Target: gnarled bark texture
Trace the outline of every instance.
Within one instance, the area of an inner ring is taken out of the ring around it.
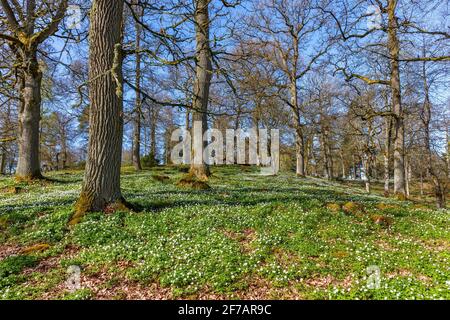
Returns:
[[[90,42],[89,71],[90,86],[89,91],[90,100],[89,129],[89,143],[85,176],[81,195],[76,205],[75,219],[86,212],[103,210],[106,206],[123,202],[120,186],[120,176],[123,126],[122,76],[121,35],[122,26],[123,0],[94,0],[91,11]]]
[[[52,14],[52,18],[48,25],[43,17],[46,11],[34,0],[22,1],[24,9],[20,14],[16,14],[9,1],[1,0],[0,5],[2,9],[4,18],[4,27],[8,29],[11,39],[10,46],[16,58],[17,73],[20,79],[20,103],[18,125],[18,143],[19,149],[16,176],[20,178],[32,179],[41,177],[39,154],[39,134],[41,99],[41,89],[42,77],[37,54],[39,45],[56,32],[61,21],[64,17],[68,4],[68,0],[60,0],[56,10]],[[13,1],[13,6],[16,10],[20,5],[17,1]]]
[[[41,178],[39,155],[39,135],[41,100],[41,88],[42,74],[40,70],[37,55],[37,47],[28,49],[24,55],[23,68],[23,73],[22,86],[20,96],[21,100],[20,102],[18,128],[18,144],[19,148],[17,169],[15,174],[20,178]]]

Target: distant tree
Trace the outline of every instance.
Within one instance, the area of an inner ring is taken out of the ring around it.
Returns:
[[[2,16],[6,21],[7,28],[6,33],[0,33],[0,38],[8,41],[12,52],[15,56],[18,73],[20,92],[20,100],[18,134],[19,153],[16,173],[17,177],[36,178],[41,178],[39,158],[39,123],[41,114],[41,96],[42,72],[38,57],[39,46],[49,37],[56,32],[61,21],[64,17],[68,4],[68,0],[54,1],[44,1],[26,0],[22,6],[16,1],[1,0],[0,4],[3,10]]]

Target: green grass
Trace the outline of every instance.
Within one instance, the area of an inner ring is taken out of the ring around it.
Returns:
[[[141,212],[94,213],[87,215],[80,224],[70,227],[66,224],[72,213],[72,207],[80,191],[82,172],[62,172],[51,174],[53,180],[19,185],[9,178],[0,178],[0,295],[0,299],[84,299],[181,298],[340,299],[450,299],[450,211],[440,211],[410,202],[401,202],[375,195],[366,195],[361,188],[313,178],[300,179],[286,172],[275,177],[259,177],[257,168],[233,167],[214,168],[209,190],[192,190],[177,187],[176,183],[184,174],[176,168],[163,167],[137,173],[128,168],[124,169],[122,180],[123,193],[126,199],[141,208]],[[72,265],[81,266],[81,289],[72,293],[66,288],[67,268]],[[380,269],[380,288],[372,289],[366,285],[372,280],[367,269],[371,265]],[[338,208],[349,202],[357,204],[355,212],[347,213]],[[387,225],[374,223],[374,216],[386,217]],[[7,192],[13,186],[21,186],[20,193]],[[167,177],[163,181],[155,176]]]

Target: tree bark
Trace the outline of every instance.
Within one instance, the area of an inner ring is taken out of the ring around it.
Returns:
[[[33,179],[42,177],[40,168],[39,153],[39,141],[40,133],[39,128],[40,124],[41,94],[41,90],[42,74],[40,70],[37,55],[37,47],[27,50],[23,62],[23,76],[20,97],[21,98],[19,111],[18,128],[18,145],[19,149],[16,176],[19,178]]]
[[[156,148],[156,133],[158,118],[158,110],[156,106],[152,104],[151,109],[151,114],[150,135],[150,152],[149,152],[152,165],[157,165]]]
[[[2,148],[4,150],[1,150],[0,167],[0,175],[4,175],[5,173],[6,163],[6,159],[7,155],[6,151]]]
[[[139,51],[140,47],[141,27],[139,23],[135,22],[136,41],[135,48],[136,46],[135,63],[136,75],[135,84],[136,88],[135,105],[133,141],[133,149],[132,153],[133,163],[134,168],[138,171],[142,170],[141,159],[140,155],[141,149],[141,124],[142,106],[142,102],[140,90],[141,86],[141,55]],[[141,16],[139,13],[139,17]],[[139,8],[136,9],[139,10]]]
[[[411,171],[410,164],[409,160],[407,156],[405,156],[405,184],[406,196],[409,197],[410,195],[410,183]]]
[[[426,64],[424,61],[423,65],[422,74],[424,83],[425,99],[423,104],[423,108],[421,118],[424,129],[425,141],[425,145],[427,169],[428,174],[431,178],[433,183],[436,201],[436,206],[439,208],[446,208],[446,189],[444,185],[441,181],[433,166],[433,159],[432,155],[430,131],[431,113],[431,103],[429,93],[429,88],[427,80],[426,69]]]
[[[449,128],[449,124],[446,118],[446,124],[445,122],[446,128],[446,140],[447,152],[446,156],[447,168],[447,177],[450,181],[450,141]]]
[[[212,57],[210,48],[209,29],[210,22],[209,17],[209,8],[210,0],[198,0],[195,2],[196,6],[194,15],[196,38],[196,73],[194,87],[193,106],[192,123],[198,122],[202,122],[202,133],[206,132],[208,127],[207,116],[210,84],[212,76]],[[200,179],[205,180],[210,176],[210,172],[209,168],[204,162],[196,164],[193,160],[191,164],[190,172]],[[196,153],[193,146],[192,155]],[[206,147],[206,142],[203,142],[203,147]]]
[[[388,197],[390,193],[389,189],[390,181],[390,158],[391,140],[392,122],[392,118],[390,117],[386,117],[385,120],[385,141],[383,157],[384,163],[383,162],[384,170],[384,197]]]
[[[342,148],[339,153],[340,157],[341,167],[341,171],[342,179],[346,179],[346,171],[344,158],[344,154]]]
[[[301,124],[300,116],[298,108],[297,94],[297,90],[296,83],[291,84],[291,104],[293,108],[294,116],[294,123],[296,135],[296,172],[297,176],[301,177],[305,177],[305,152],[304,139],[303,128]]]
[[[84,182],[81,194],[76,206],[74,220],[78,219],[87,212],[104,210],[107,206],[124,203],[120,188],[120,177],[123,127],[122,73],[122,54],[121,50],[123,10],[123,0],[94,0],[91,9],[89,68],[90,89],[89,87],[90,109],[89,144]]]
[[[388,6],[388,47],[390,55],[390,61],[391,71],[390,84],[392,95],[392,104],[394,116],[394,193],[402,199],[406,199],[406,192],[404,154],[405,147],[404,126],[404,117],[401,98],[400,71],[399,66],[399,53],[400,47],[397,35],[398,25],[395,13],[397,5],[397,0],[390,0]]]
[[[37,58],[37,54],[39,45],[56,32],[60,23],[63,18],[68,5],[68,0],[61,0],[57,8],[52,14],[52,18],[50,23],[46,24],[43,18],[41,9],[42,3],[37,7],[36,0],[29,0],[21,2],[24,9],[18,16],[11,7],[8,1],[3,0],[0,4],[3,12],[5,13],[4,26],[9,28],[15,40],[11,47],[16,57],[16,64],[20,80],[20,101],[18,125],[18,143],[19,149],[16,173],[17,178],[22,179],[42,178],[40,167],[39,154],[39,134],[41,99],[41,89],[42,75]],[[36,21],[39,21],[40,32],[36,32]],[[14,7],[20,5],[15,0]]]
[[[67,136],[67,132],[66,128],[67,122],[63,121],[62,119],[58,119],[59,124],[60,128],[61,149],[62,159],[62,168],[64,171],[67,167],[68,155]]]
[[[321,139],[323,157],[324,165],[324,177],[327,179],[332,179],[333,177],[333,164],[331,156],[331,150],[329,142],[329,132],[327,124],[321,123]],[[321,117],[321,121],[322,123],[322,115]]]

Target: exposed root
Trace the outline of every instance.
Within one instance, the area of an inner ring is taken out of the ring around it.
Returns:
[[[152,175],[152,178],[157,181],[164,183],[164,182],[168,182],[170,179],[170,177],[169,176],[161,175]]]
[[[22,187],[14,186],[10,187],[6,187],[0,190],[2,193],[11,194],[19,194],[23,192],[25,190]]]
[[[101,211],[105,213],[109,214],[120,211],[123,212],[129,212],[134,210],[134,206],[128,202],[123,198],[114,202],[106,203],[100,208],[96,208],[94,202],[94,196],[86,192],[82,192],[78,200],[75,205],[74,213],[67,224],[74,225],[78,224],[85,215],[90,212]]]
[[[189,171],[189,173],[190,175],[195,176],[196,180],[203,181],[203,182],[207,181],[211,173],[208,166],[204,165],[199,165],[197,166],[192,166]]]
[[[14,178],[14,180],[18,183],[25,183],[29,184],[39,180],[44,180],[46,179],[43,175],[39,173],[40,174],[22,176],[16,175]]]
[[[28,254],[36,252],[42,252],[48,249],[49,249],[50,245],[46,243],[39,243],[41,244],[36,244],[25,248],[21,250],[21,253],[26,254]]]
[[[189,173],[179,180],[177,184],[175,184],[179,187],[187,187],[196,190],[207,190],[211,188],[206,182],[202,180],[197,178],[194,174],[190,173]]]
[[[405,201],[407,200],[407,196],[405,194],[401,193],[396,193],[395,196],[397,200],[401,201]]]

